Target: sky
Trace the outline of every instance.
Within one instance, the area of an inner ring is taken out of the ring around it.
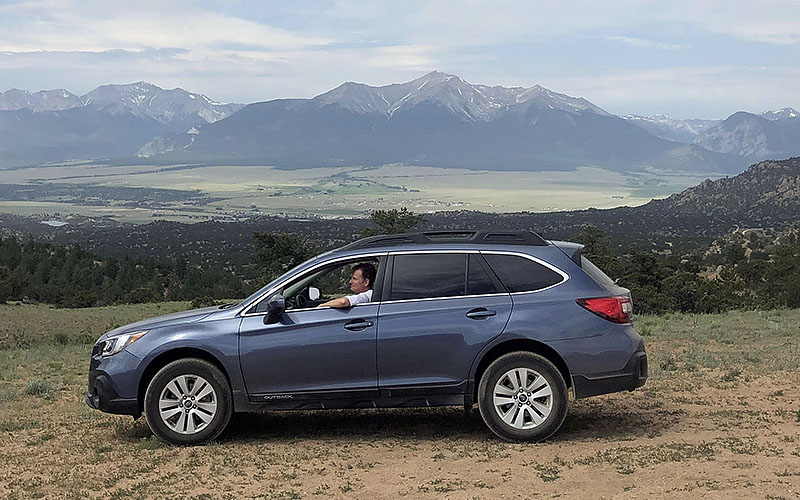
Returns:
[[[279,98],[312,97],[350,80],[377,86],[408,81],[434,70],[458,75],[470,83],[528,87],[538,84],[554,91],[584,98],[614,114],[665,114],[678,118],[724,118],[739,110],[758,113],[790,106],[800,110],[800,0],[727,1],[717,0],[492,1],[452,0],[276,1],[163,1],[68,0],[0,1],[0,91],[16,88],[34,91],[64,88],[80,96],[102,84],[147,81],[163,88],[181,87],[219,101],[248,103]]]

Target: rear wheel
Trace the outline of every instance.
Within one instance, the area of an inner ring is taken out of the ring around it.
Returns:
[[[513,352],[502,356],[490,364],[481,378],[478,393],[478,403],[481,416],[490,430],[503,439],[511,441],[537,441],[546,439],[558,430],[566,416],[567,406],[567,388],[561,373],[550,361],[539,355],[527,352]]]
[[[151,380],[145,394],[144,408],[148,424],[154,434],[164,441],[173,444],[185,445],[198,444],[214,439],[226,428],[232,413],[232,404],[230,387],[223,373],[214,365],[204,360],[191,358],[174,361],[162,368]]]

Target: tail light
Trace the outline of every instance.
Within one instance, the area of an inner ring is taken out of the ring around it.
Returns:
[[[584,308],[605,319],[615,323],[630,323],[633,309],[631,298],[624,296],[610,297],[579,299],[576,302]]]

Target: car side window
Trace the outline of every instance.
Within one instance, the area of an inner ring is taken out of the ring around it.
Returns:
[[[467,295],[477,295],[499,293],[505,292],[495,282],[486,271],[480,261],[478,256],[474,254],[470,254],[468,260],[468,268]]]
[[[465,295],[466,285],[466,260],[467,254],[419,254],[395,255],[391,283],[390,300],[402,300],[440,297],[461,296]]]
[[[312,308],[331,299],[354,294],[349,288],[349,280],[353,266],[360,263],[372,264],[377,270],[379,266],[379,259],[369,258],[362,258],[330,265],[305,273],[292,280],[279,291],[285,297],[286,311]],[[253,312],[267,312],[269,296],[257,304]]]
[[[484,257],[496,275],[510,292],[523,292],[540,290],[564,281],[564,277],[550,268],[522,256],[485,253]]]

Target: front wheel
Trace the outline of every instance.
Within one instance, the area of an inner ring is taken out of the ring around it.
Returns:
[[[233,410],[230,387],[223,373],[214,365],[204,360],[192,358],[175,360],[162,368],[149,383],[145,395],[144,408],[148,424],[154,434],[164,441],[171,444],[186,445],[200,444],[214,439],[226,428]]]
[[[502,356],[490,364],[481,378],[478,393],[478,404],[481,415],[487,426],[498,436],[509,441],[538,441],[546,439],[558,430],[565,418],[567,409],[567,388],[561,373],[550,361],[539,355],[527,352],[513,352]]]

